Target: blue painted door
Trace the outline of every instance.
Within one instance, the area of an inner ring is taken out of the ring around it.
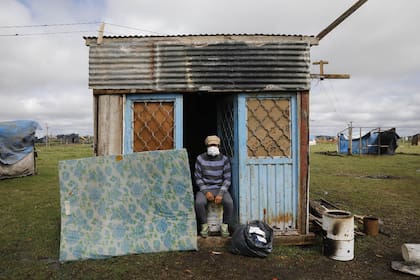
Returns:
[[[285,232],[286,231],[297,231],[298,203],[298,151],[297,109],[296,94],[244,94],[238,95],[236,104],[237,108],[237,121],[238,133],[237,137],[238,184],[239,223],[245,223],[251,220],[264,220],[275,229]]]

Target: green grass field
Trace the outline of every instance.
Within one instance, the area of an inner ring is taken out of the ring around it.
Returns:
[[[349,267],[349,264],[332,263],[320,253],[320,244],[308,248],[292,247],[284,248],[279,246],[267,259],[259,260],[230,255],[223,247],[223,261],[219,263],[207,252],[176,252],[118,257],[105,260],[92,260],[59,264],[58,259],[60,231],[60,216],[58,170],[58,161],[92,156],[92,149],[90,145],[63,145],[47,147],[38,146],[37,175],[0,181],[0,279],[104,279],[119,278],[142,279],[210,279],[207,269],[196,263],[202,256],[204,261],[222,269],[232,269],[235,265],[247,267],[249,271],[245,269],[242,278],[252,274],[253,267],[262,273],[263,279],[272,279],[276,274],[270,274],[270,270],[293,274],[293,270],[287,270],[295,264],[302,265],[301,273],[308,273],[306,278],[296,274],[296,279],[307,279],[315,271],[323,275],[319,269],[326,265],[335,265],[330,274],[334,279],[347,279],[334,277],[334,271],[339,275],[341,267]],[[353,213],[363,215],[370,214],[380,217],[391,234],[391,237],[366,238],[355,240],[355,250],[358,257],[350,265],[362,273],[372,257],[377,261],[378,273],[383,270],[394,278],[398,279],[389,268],[389,262],[399,256],[399,246],[406,241],[420,243],[420,164],[420,147],[401,144],[394,156],[335,156],[324,152],[336,150],[333,144],[311,145],[310,170],[310,199],[324,198]],[[226,279],[236,279],[231,274],[226,274]],[[386,279],[381,278],[354,278],[359,279]],[[235,275],[242,275],[237,271]]]

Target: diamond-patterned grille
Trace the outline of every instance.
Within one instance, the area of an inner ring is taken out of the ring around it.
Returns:
[[[221,147],[224,154],[232,158],[234,154],[233,147],[234,140],[233,119],[233,102],[226,102],[219,105],[219,115],[221,119],[220,125],[221,133]]]
[[[272,157],[276,156],[291,157],[290,117],[290,101],[287,99],[250,98],[249,98],[247,101],[247,120],[248,138],[247,142],[248,156],[251,157]]]
[[[134,133],[133,134],[133,151],[135,152],[157,150],[165,150],[174,148],[174,102],[151,101],[143,101],[141,102],[135,102],[133,106],[134,115],[133,120]]]

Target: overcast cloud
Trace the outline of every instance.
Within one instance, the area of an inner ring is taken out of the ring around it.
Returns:
[[[92,92],[88,87],[88,49],[84,43],[83,36],[96,36],[99,24],[67,25],[19,28],[10,26],[68,23],[106,22],[104,35],[154,35],[145,30],[163,34],[214,34],[249,33],[316,35],[356,1],[306,0],[262,0],[258,1],[238,0],[175,1],[107,0],[40,0],[35,1],[0,0],[0,121],[23,119],[36,120],[45,129],[38,134],[44,135],[48,124],[50,134],[68,133],[93,134]],[[325,73],[350,74],[350,80],[313,80],[310,98],[311,102],[311,135],[323,134],[334,135],[347,126],[350,121],[356,126],[373,127],[396,127],[399,134],[403,136],[420,133],[420,34],[417,30],[419,23],[420,2],[411,0],[370,0],[311,49],[311,61],[323,59],[330,62],[325,67]],[[320,70],[313,65],[312,72],[316,73]],[[123,28],[115,25],[131,27],[138,29]],[[40,35],[38,33],[57,33]],[[74,33],[62,32],[86,31]]]

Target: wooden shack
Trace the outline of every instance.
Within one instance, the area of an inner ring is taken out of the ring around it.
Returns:
[[[94,138],[96,155],[125,154],[143,151],[185,148],[188,152],[191,166],[198,154],[204,151],[203,139],[209,134],[218,134],[222,140],[222,152],[231,158],[233,182],[231,189],[236,211],[236,222],[241,223],[256,219],[265,221],[273,227],[277,235],[303,240],[308,237],[308,176],[310,61],[310,47],[319,43],[315,37],[299,35],[189,35],[185,36],[136,36],[96,38],[86,37],[86,44],[89,48],[89,86],[93,90],[94,104]]]

